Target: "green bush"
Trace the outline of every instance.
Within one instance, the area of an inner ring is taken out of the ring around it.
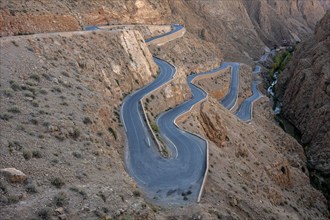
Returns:
[[[151,127],[154,132],[158,133],[159,131],[159,129],[156,123],[152,122],[154,123],[151,123]]]

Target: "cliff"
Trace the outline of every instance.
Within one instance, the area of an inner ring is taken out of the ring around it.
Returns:
[[[312,178],[319,187],[324,188],[329,199],[330,167],[329,163],[330,153],[330,88],[329,84],[330,76],[330,10],[324,17],[316,27],[314,36],[307,41],[299,45],[294,53],[293,57],[287,68],[281,75],[276,90],[279,94],[283,102],[283,116],[291,122],[298,128],[302,135],[301,140],[305,148],[309,166],[312,172]]]

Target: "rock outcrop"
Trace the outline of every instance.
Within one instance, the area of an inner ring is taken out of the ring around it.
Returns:
[[[207,102],[201,104],[200,112],[200,116],[199,120],[203,131],[205,136],[210,140],[214,142],[217,146],[221,147],[225,146],[227,135],[227,130],[225,127],[224,122],[220,115],[211,107],[214,107]]]
[[[14,168],[5,168],[0,170],[0,174],[1,174],[7,178],[9,182],[14,183],[24,183],[24,182],[27,178],[27,176],[21,171]]]
[[[283,102],[283,116],[291,122],[298,128],[302,135],[301,142],[304,144],[309,166],[315,184],[326,190],[328,198],[330,198],[330,118],[330,25],[330,10],[318,24],[315,31],[315,36],[298,46],[289,65],[281,75],[276,90]]]

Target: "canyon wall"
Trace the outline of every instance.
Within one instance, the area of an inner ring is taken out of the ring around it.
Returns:
[[[276,0],[259,0],[249,1],[243,0],[227,1],[177,0],[167,0],[163,1],[145,0],[123,1],[118,0],[112,1],[101,0],[93,1],[51,1],[47,0],[35,1],[19,1],[2,1],[0,13],[0,35],[2,36],[37,33],[42,32],[54,32],[79,30],[88,25],[113,24],[160,24],[179,23],[185,25],[188,31],[203,40],[213,43],[220,49],[227,59],[248,62],[252,63],[263,51],[264,45],[272,47],[276,44],[282,44],[283,40],[294,41],[298,39],[305,39],[312,31],[317,21],[324,15],[327,4],[319,0],[292,0],[288,1]]]
[[[314,179],[314,183],[318,185],[326,190],[326,194],[329,199],[330,173],[330,165],[329,161],[330,155],[330,65],[330,11],[328,11],[324,18],[320,21],[316,27],[314,36],[298,46],[289,65],[281,75],[276,90],[283,102],[283,116],[295,125],[302,134],[302,142],[305,148],[309,166],[312,171],[312,179]]]

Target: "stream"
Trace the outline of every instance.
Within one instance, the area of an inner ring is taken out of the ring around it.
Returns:
[[[275,87],[277,83],[278,79],[278,75],[279,73],[277,70],[274,74],[273,80],[270,85],[267,89],[267,91],[270,95],[274,104],[273,109],[275,114],[278,115],[282,112],[281,111],[282,104],[278,99],[276,96]]]

